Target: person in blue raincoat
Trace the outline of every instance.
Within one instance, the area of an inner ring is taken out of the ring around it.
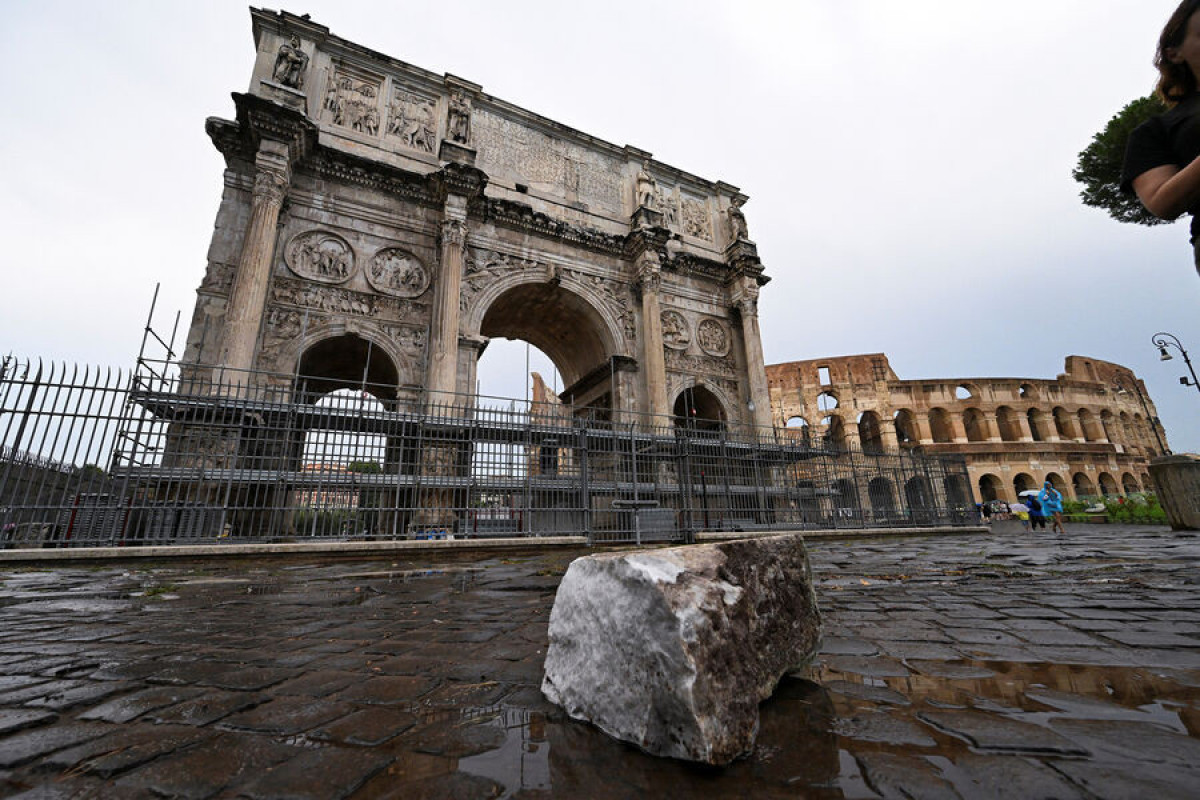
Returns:
[[[1063,524],[1063,501],[1061,493],[1056,490],[1050,481],[1046,481],[1038,498],[1042,506],[1042,514],[1052,517],[1052,530],[1061,533],[1066,533]]]

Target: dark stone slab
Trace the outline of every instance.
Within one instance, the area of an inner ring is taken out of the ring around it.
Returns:
[[[918,718],[937,729],[964,739],[977,748],[984,751],[1061,755],[1089,755],[1089,751],[1061,735],[1041,726],[1003,715],[972,711],[923,711],[918,714]]]
[[[351,702],[388,705],[411,705],[420,697],[433,689],[437,684],[436,680],[428,677],[406,676],[385,676],[371,678],[340,692],[339,699]]]
[[[973,628],[946,628],[946,634],[955,641],[967,644],[994,645],[1022,645],[1022,640],[1011,634],[1004,631]]]
[[[903,706],[911,705],[910,700],[902,694],[886,687],[874,686],[842,680],[836,680],[822,684],[828,691],[872,702]]]
[[[1126,630],[1104,631],[1103,636],[1126,645],[1137,647],[1164,648],[1200,648],[1200,637],[1187,636],[1175,633],[1167,633],[1150,631]]]
[[[197,683],[235,691],[255,691],[262,690],[281,682],[292,676],[295,672],[281,668],[250,667],[244,667],[216,674]]]
[[[35,684],[31,684],[9,690],[0,696],[0,705],[21,705],[50,694],[58,694],[90,684],[88,681],[76,680],[51,680]]]
[[[225,728],[247,730],[276,735],[294,735],[347,715],[354,710],[351,705],[304,697],[281,697],[256,706],[249,710],[236,713],[222,719],[221,726]]]
[[[207,732],[185,726],[115,727],[105,736],[54,753],[43,758],[36,766],[39,771],[84,773],[107,779],[148,762],[164,754],[185,748],[212,735]]]
[[[90,723],[69,723],[15,733],[0,740],[0,767],[13,767],[21,765],[59,750],[73,746],[108,733],[110,729],[105,725]]]
[[[57,720],[58,715],[50,711],[29,709],[0,709],[0,736],[2,736],[32,727],[49,723]]]
[[[490,722],[466,721],[450,718],[428,726],[422,726],[406,733],[404,739],[417,752],[454,758],[462,758],[494,750],[503,745],[507,738],[506,732],[499,726]]]
[[[302,695],[314,697],[322,697],[332,694],[364,679],[363,675],[351,672],[332,670],[324,670],[304,674],[275,686],[271,693],[278,695]]]
[[[147,792],[159,797],[186,798],[193,800],[212,797],[227,787],[238,785],[262,774],[299,754],[302,750],[278,743],[266,737],[230,734],[219,735],[181,753],[166,756],[123,777],[114,785],[121,797],[138,792]]]
[[[342,718],[320,726],[308,733],[309,739],[361,746],[376,746],[392,739],[411,728],[417,723],[418,717],[413,713],[384,706],[360,710]]]
[[[1033,798],[1053,798],[1057,800],[1083,800],[1084,794],[1051,768],[1032,760],[1014,756],[991,756],[966,753],[955,758],[955,766],[964,773],[980,796],[995,800],[1029,800]]]
[[[960,796],[954,789],[929,762],[921,758],[884,753],[864,753],[856,756],[869,787],[885,798],[920,798],[924,800],[960,800]]]
[[[33,707],[42,707],[59,711],[65,710],[79,705],[91,703],[102,700],[115,694],[128,691],[132,688],[133,684],[126,682],[89,681],[80,685],[53,692],[28,702],[27,705]]]
[[[906,665],[921,674],[954,680],[976,680],[990,678],[995,676],[995,672],[985,667],[966,663],[959,663],[943,661],[908,659]]]
[[[826,636],[822,640],[819,653],[829,655],[873,656],[879,654],[879,646],[867,640]]]
[[[1159,764],[1153,769],[1136,769],[1127,764],[1111,764],[1062,760],[1050,763],[1052,767],[1094,796],[1106,800],[1195,800],[1199,777],[1198,772]]]
[[[148,712],[191,699],[203,694],[203,690],[191,687],[153,687],[136,693],[112,699],[79,715],[80,719],[101,721],[113,723],[123,723],[128,722]]]
[[[937,742],[923,730],[908,720],[890,715],[884,712],[872,712],[838,718],[833,725],[834,732],[841,736],[871,742],[880,742],[897,746],[934,747]]]
[[[896,677],[906,677],[911,674],[903,665],[896,661],[883,657],[831,656],[824,656],[819,659],[829,669],[845,673],[857,674],[873,678]]]
[[[174,723],[201,726],[212,723],[234,713],[257,705],[267,700],[266,696],[257,693],[241,692],[228,692],[212,690],[192,699],[150,713],[149,717],[157,722],[167,724]]]
[[[881,651],[892,657],[906,660],[910,659],[927,660],[960,660],[964,654],[958,650],[947,645],[932,643],[908,642],[899,642],[883,640],[878,642]]]
[[[1189,767],[1200,765],[1200,739],[1169,731],[1151,722],[1124,720],[1060,719],[1051,720],[1051,727],[1098,754],[1117,759],[1156,763],[1168,763]],[[1200,772],[1196,778],[1200,782]]]
[[[340,800],[351,795],[376,773],[386,768],[393,759],[390,755],[379,752],[337,747],[329,747],[304,752],[287,762],[271,769],[242,789],[239,795],[259,800],[291,800],[295,798],[311,798],[315,800]]]

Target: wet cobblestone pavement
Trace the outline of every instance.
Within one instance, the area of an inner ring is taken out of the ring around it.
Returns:
[[[548,614],[558,580],[576,552],[435,555],[328,563],[292,560],[2,569],[0,578],[0,795],[30,798],[248,797],[253,798],[729,797],[896,798],[1191,798],[1200,793],[1200,536],[1157,529],[1078,525],[1058,539],[1000,522],[991,535],[811,542],[827,629],[822,653],[805,678],[787,678],[762,710],[762,727],[754,754],[722,771],[654,759],[566,718],[539,695]]]

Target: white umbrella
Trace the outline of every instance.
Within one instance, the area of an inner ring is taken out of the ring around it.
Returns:
[[[1032,496],[1036,496],[1040,494],[1040,490],[1032,489],[1030,490],[1026,490],[1018,493],[1018,497]]]
[[[1021,503],[1016,503],[1014,504],[1010,504],[1009,507],[1010,512],[1015,513],[1024,512],[1028,512],[1029,508],[1025,505]]]

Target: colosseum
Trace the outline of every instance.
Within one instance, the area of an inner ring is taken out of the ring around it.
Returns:
[[[1143,382],[1129,369],[1114,363],[1073,355],[1065,359],[1065,371],[1054,379],[1013,378],[899,379],[883,353],[787,362],[766,366],[775,423],[834,446],[873,452],[907,451],[965,456],[977,502],[998,499],[1012,502],[1020,492],[1039,487],[1048,479],[1069,499],[1153,490],[1148,469],[1149,460],[1168,451],[1165,433]]]

